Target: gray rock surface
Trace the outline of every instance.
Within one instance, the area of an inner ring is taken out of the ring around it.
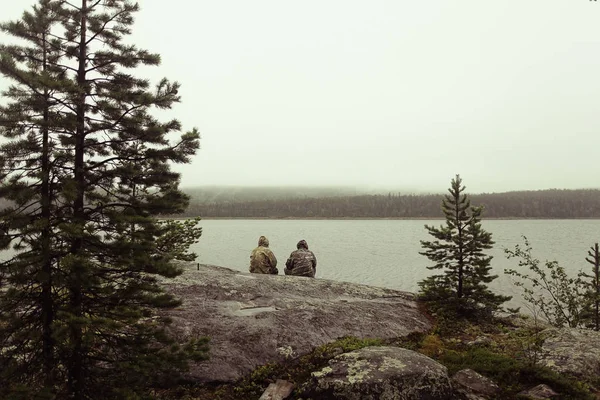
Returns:
[[[500,391],[500,389],[498,385],[490,379],[470,369],[464,369],[457,372],[452,378],[455,389],[460,393],[464,394],[467,399],[472,400],[481,400],[494,398]]]
[[[541,400],[555,398],[559,396],[559,394],[555,392],[548,386],[544,384],[540,384],[530,389],[520,392],[519,395],[523,398],[534,400]]]
[[[446,368],[435,361],[419,353],[406,349],[395,347],[368,347],[339,355],[330,360],[329,365],[320,371],[314,372],[311,379],[302,390],[301,398],[328,399],[365,400],[445,400],[456,399]]]
[[[537,318],[529,315],[510,313],[503,315],[499,313],[498,317],[503,320],[507,324],[515,326],[513,327],[522,328],[540,330],[550,328],[553,326],[542,318]]]
[[[541,354],[542,358],[541,363],[560,373],[566,373],[577,377],[584,380],[596,379],[600,372],[600,332],[591,330],[570,328],[553,328],[542,331],[542,333],[546,339],[543,344]]]
[[[207,336],[211,337],[210,360],[192,365],[191,378],[201,381],[234,381],[247,374],[258,366],[271,362],[279,362],[308,353],[316,347],[344,336],[355,336],[361,338],[392,338],[429,330],[432,324],[418,311],[414,294],[357,284],[292,276],[249,274],[221,267],[201,265],[199,272],[193,264],[182,276],[163,282],[168,290],[183,299],[183,305],[167,314],[173,319],[173,331],[182,340],[192,337]]]
[[[294,385],[290,382],[283,380],[278,380],[275,382],[270,384],[265,391],[258,400],[283,400],[288,398],[293,391]]]

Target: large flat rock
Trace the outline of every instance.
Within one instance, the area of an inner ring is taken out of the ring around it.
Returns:
[[[249,274],[217,266],[201,265],[197,272],[195,264],[182,275],[165,283],[166,288],[184,301],[182,306],[169,312],[176,334],[183,339],[191,337],[210,336],[210,360],[192,365],[191,377],[200,381],[234,381],[249,373],[256,367],[271,362],[277,362],[308,353],[316,347],[344,336],[353,336],[361,338],[393,338],[431,329],[431,324],[417,308],[414,294],[382,288],[343,282],[292,276]]]

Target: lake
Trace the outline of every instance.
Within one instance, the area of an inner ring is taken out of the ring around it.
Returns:
[[[420,240],[430,240],[423,224],[440,225],[443,220],[235,220],[201,220],[203,231],[202,239],[191,248],[198,254],[197,262],[216,265],[247,272],[249,264],[249,254],[256,245],[259,235],[265,235],[270,241],[270,246],[278,260],[278,267],[282,275],[286,260],[300,239],[305,239],[318,259],[317,277],[385,287],[414,292],[418,290],[417,282],[433,272],[425,268],[431,264],[427,258],[420,255]],[[541,260],[556,260],[570,272],[574,274],[581,269],[591,271],[591,265],[584,261],[589,248],[596,241],[600,241],[600,220],[483,220],[483,228],[492,233],[496,245],[487,253],[493,256],[492,265],[494,273],[500,276],[490,285],[493,290],[502,294],[516,296],[507,306],[523,305],[519,298],[519,291],[511,282],[511,278],[503,274],[504,267],[518,269],[517,260],[507,260],[502,249],[522,243],[521,235],[527,236],[533,248],[533,255]]]

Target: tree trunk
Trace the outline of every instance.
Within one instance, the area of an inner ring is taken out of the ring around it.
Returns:
[[[85,180],[84,171],[85,116],[86,110],[86,68],[87,46],[86,39],[87,11],[87,0],[82,0],[81,13],[80,41],[79,45],[77,82],[80,92],[76,107],[76,122],[74,174],[76,189],[76,194],[73,204],[74,223],[81,230],[72,241],[70,252],[77,258],[81,251],[83,244],[83,227],[85,222],[84,207]],[[82,328],[79,323],[72,323],[70,329],[72,351],[69,368],[68,384],[71,397],[75,400],[83,400],[83,359]],[[72,312],[77,319],[82,317],[82,262],[78,260],[79,265],[75,266],[70,288]]]
[[[41,234],[42,288],[42,292],[41,296],[42,300],[41,310],[42,316],[42,343],[43,365],[45,380],[45,384],[48,388],[53,386],[54,352],[54,342],[52,334],[52,326],[54,318],[54,310],[52,296],[52,261],[50,241],[51,232],[50,225],[51,210],[50,209],[50,189],[49,136],[49,96],[48,89],[44,88],[44,95],[42,137],[42,144],[41,167],[42,171],[41,194],[41,214],[43,225]],[[44,33],[42,38],[43,42],[43,71],[47,71],[47,49],[46,34]]]
[[[600,330],[600,314],[599,310],[600,302],[600,251],[598,243],[595,243],[594,250],[594,258],[595,288],[595,316],[594,314],[595,320],[595,330],[598,331]]]
[[[457,298],[460,299],[463,297],[464,264],[463,247],[463,227],[460,218],[459,203],[460,205],[460,193],[457,188],[457,190],[454,196],[455,198],[455,216],[457,225],[458,233],[459,258],[458,259],[458,277]]]

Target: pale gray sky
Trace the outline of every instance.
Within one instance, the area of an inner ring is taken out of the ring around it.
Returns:
[[[462,175],[471,193],[527,189],[600,187],[600,8],[600,3],[587,0],[409,0],[307,0],[301,1],[263,0],[143,0],[132,40],[141,47],[162,54],[163,66],[142,71],[154,80],[164,76],[182,83],[183,102],[169,114],[180,119],[186,128],[198,127],[202,133],[202,148],[191,165],[181,167],[183,185],[358,185],[442,192],[456,172]],[[2,20],[15,19],[33,0],[15,0],[2,3]]]

